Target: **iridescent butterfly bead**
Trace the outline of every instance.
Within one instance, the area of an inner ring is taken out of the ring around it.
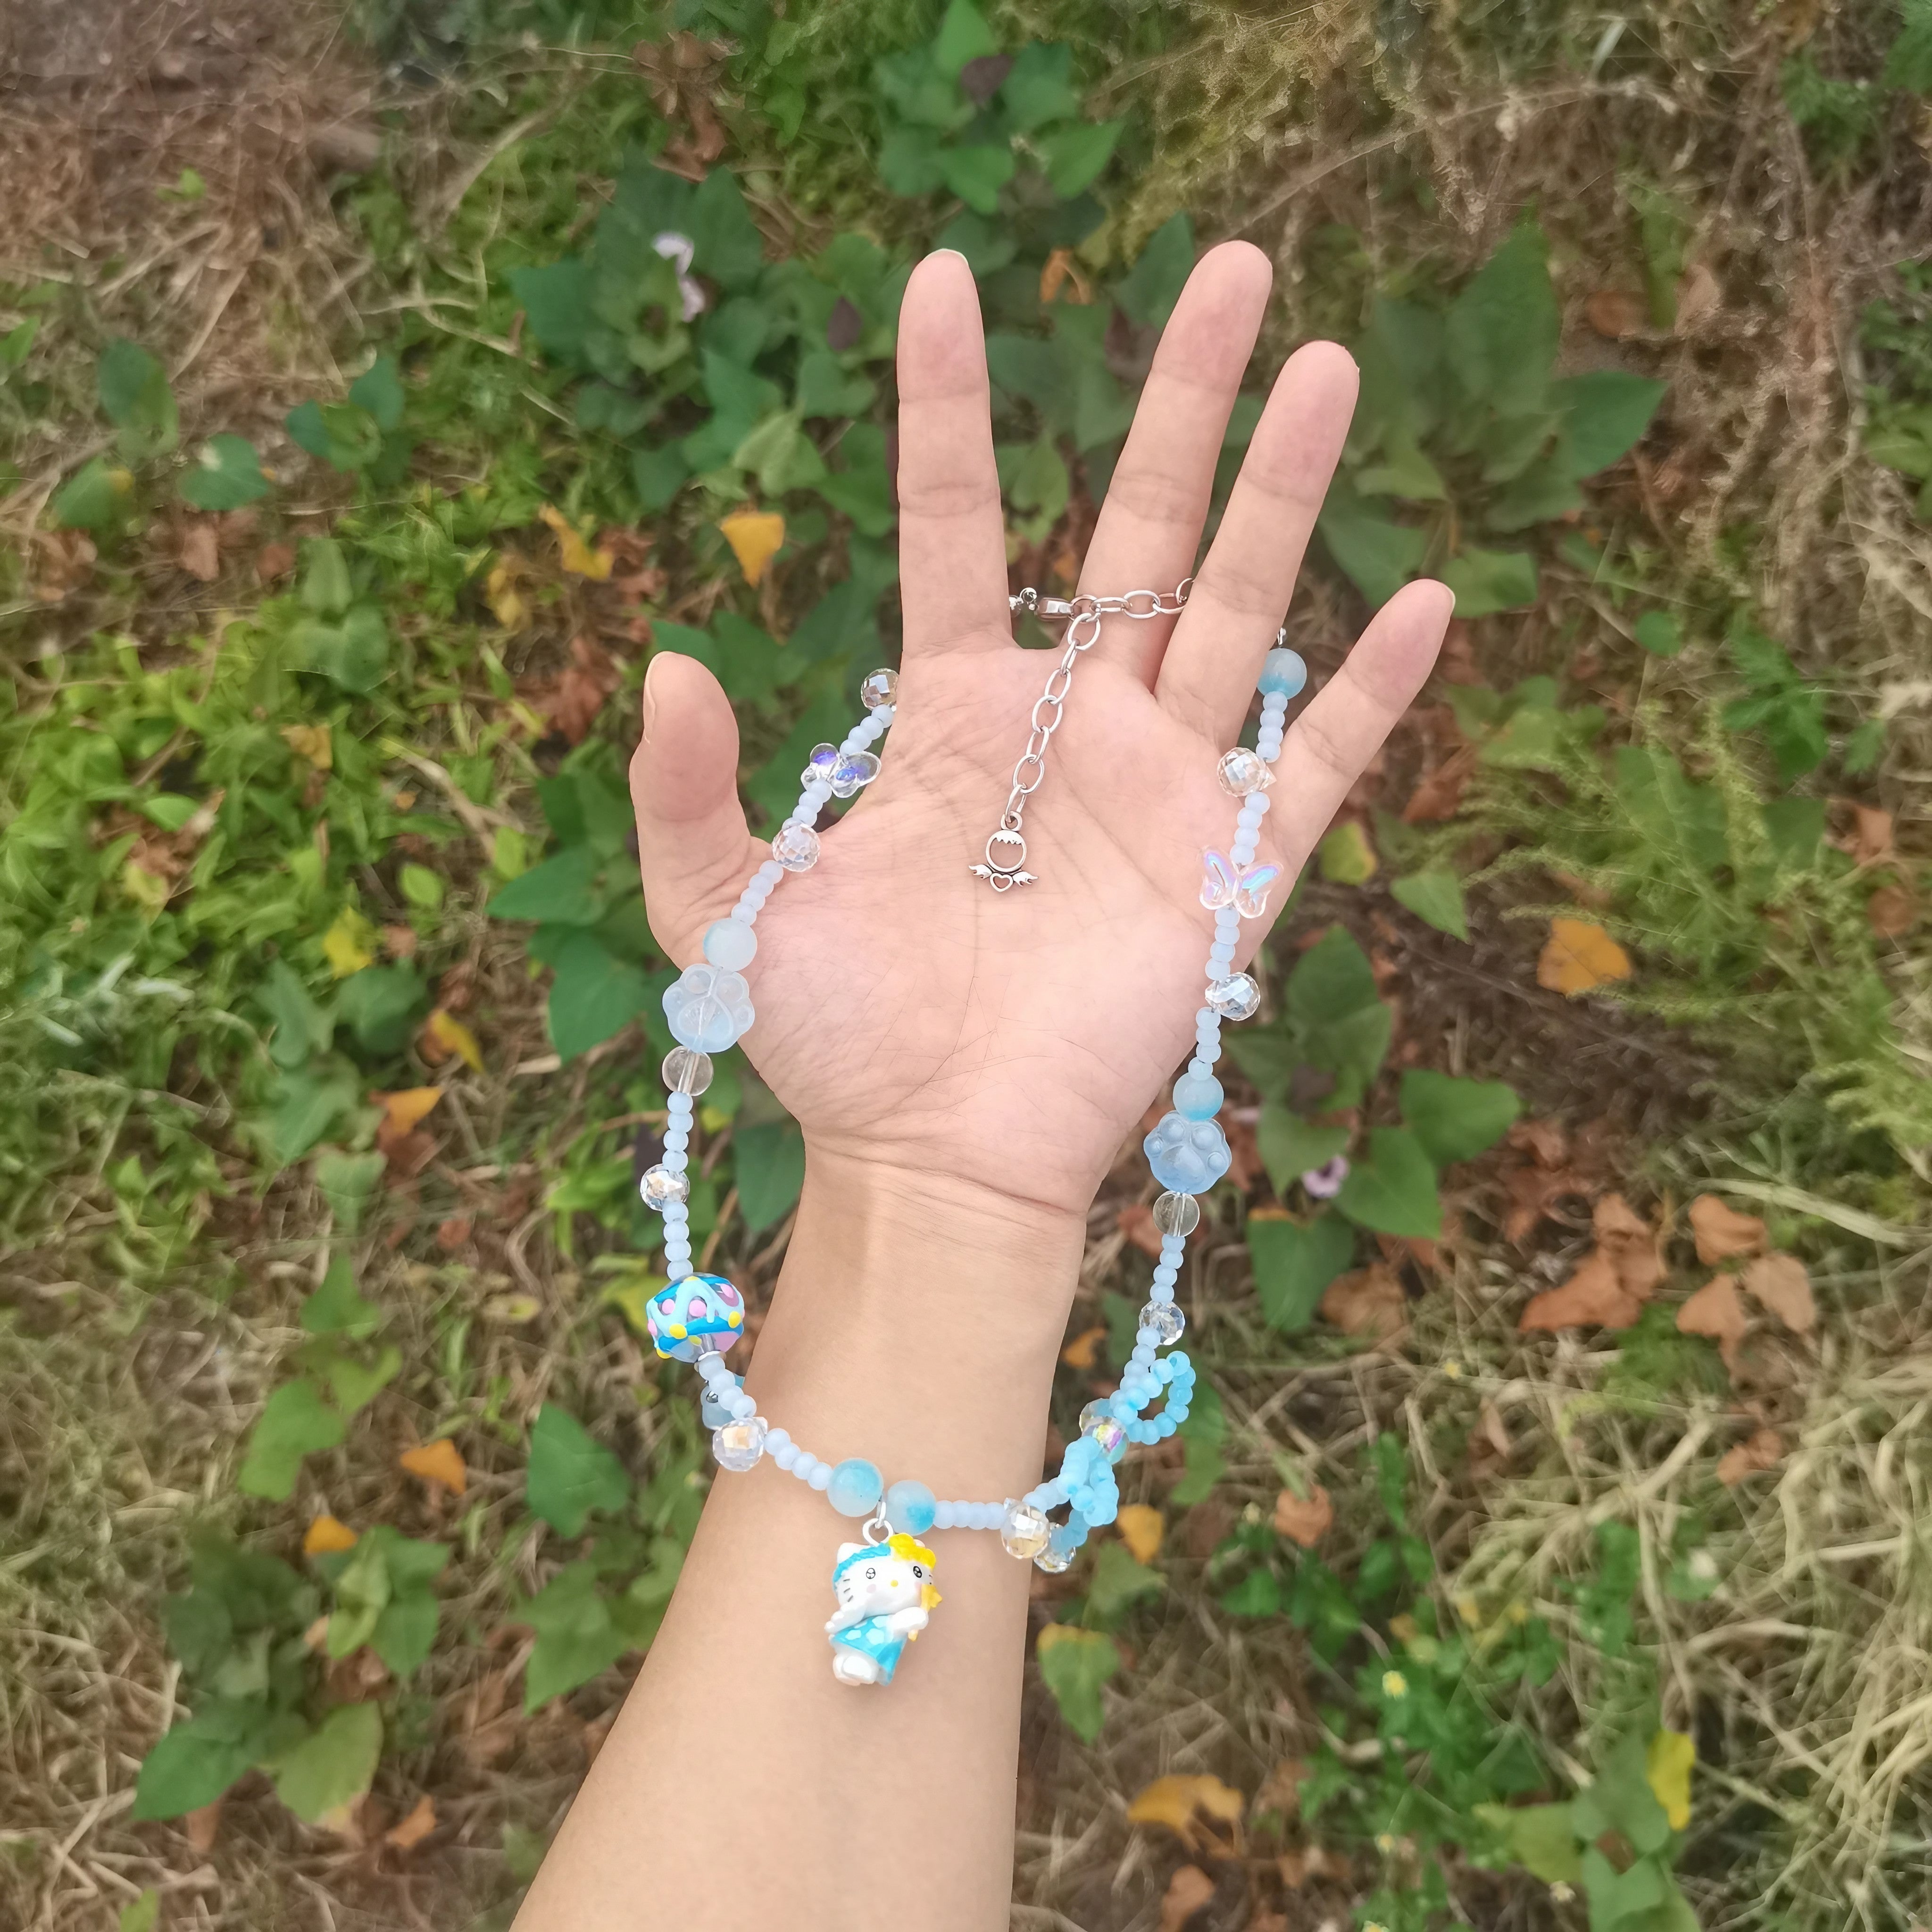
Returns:
[[[830,790],[833,797],[849,799],[878,776],[881,764],[876,754],[868,752],[847,752],[828,742],[815,746],[801,775],[801,784],[822,784]]]
[[[1282,871],[1280,866],[1265,863],[1238,863],[1219,849],[1208,848],[1203,854],[1204,878],[1200,894],[1201,904],[1211,910],[1232,906],[1243,918],[1256,919],[1265,914],[1269,892]]]

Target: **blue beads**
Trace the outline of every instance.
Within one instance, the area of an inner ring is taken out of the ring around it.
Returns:
[[[883,1492],[884,1480],[878,1467],[862,1458],[848,1458],[838,1463],[831,1471],[826,1493],[834,1509],[853,1518],[867,1516],[878,1505]]]
[[[1290,649],[1278,646],[1268,652],[1258,683],[1258,689],[1264,694],[1278,692],[1292,699],[1304,688],[1307,681],[1307,668],[1300,654]]]
[[[933,1528],[938,1505],[932,1491],[926,1485],[914,1480],[904,1479],[894,1482],[885,1492],[882,1512],[893,1530],[919,1537]]]
[[[663,994],[663,1006],[672,1034],[681,1046],[704,1055],[727,1051],[753,1023],[754,1012],[748,985],[740,974],[705,962],[688,967]]]
[[[1226,1173],[1232,1162],[1232,1154],[1222,1130],[1214,1120],[1191,1120],[1177,1111],[1167,1114],[1144,1139],[1144,1150],[1156,1179],[1164,1189],[1188,1194],[1204,1193]]]
[[[750,924],[728,918],[714,922],[705,933],[702,946],[706,962],[731,973],[741,973],[756,955],[758,940]]]
[[[1175,1082],[1172,1096],[1174,1108],[1187,1120],[1195,1121],[1211,1120],[1218,1114],[1225,1100],[1222,1085],[1213,1075],[1188,1072]]]

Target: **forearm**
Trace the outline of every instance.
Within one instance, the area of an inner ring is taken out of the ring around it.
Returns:
[[[706,1932],[765,1924],[802,1932],[853,1925],[856,1900],[916,1898],[916,1921],[934,1932],[988,1932],[1006,1923],[1022,1665],[1030,1568],[986,1532],[933,1532],[940,1604],[890,1686],[850,1687],[834,1681],[826,1633],[834,1552],[860,1528],[767,1459],[746,1474],[718,1474],[662,1630],[518,1920],[520,1932],[610,1932],[661,1925]],[[762,1415],[826,1460],[864,1456],[891,1480],[915,1476],[944,1499],[1020,1496],[1039,1481],[1053,1364],[1079,1264],[1082,1228],[1070,1217],[1000,1206],[962,1187],[814,1156],[778,1288],[746,1380]]]

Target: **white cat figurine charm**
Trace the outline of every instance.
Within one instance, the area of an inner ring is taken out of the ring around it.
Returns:
[[[876,1543],[840,1545],[832,1580],[839,1608],[824,1627],[833,1652],[833,1672],[839,1682],[852,1684],[890,1684],[904,1649],[929,1622],[929,1612],[942,1599],[932,1580],[936,1562],[932,1551],[907,1533],[895,1533]]]

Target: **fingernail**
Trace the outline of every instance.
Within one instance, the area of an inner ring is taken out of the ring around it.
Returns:
[[[663,653],[653,653],[647,662],[640,699],[641,736],[644,742],[650,742],[658,707],[658,700],[652,686]]]

